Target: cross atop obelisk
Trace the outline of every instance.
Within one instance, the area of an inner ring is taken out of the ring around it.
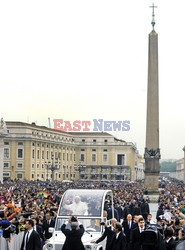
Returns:
[[[154,30],[155,22],[155,10],[154,12],[155,8],[156,8],[158,7],[154,5],[154,2],[152,6],[149,7],[153,9],[152,12],[152,22],[151,23],[153,27],[153,31]]]

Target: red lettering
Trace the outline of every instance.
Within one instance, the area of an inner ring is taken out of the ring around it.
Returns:
[[[82,121],[82,126],[85,125],[85,128],[83,128],[83,131],[90,131],[90,129],[91,128],[87,127],[91,125],[91,121]]]
[[[73,131],[80,131],[81,129],[81,124],[80,126],[81,122],[80,120],[75,120],[73,123]]]
[[[65,124],[63,132],[64,131],[73,131],[71,125],[70,121],[64,121]]]
[[[54,129],[57,130],[63,131],[63,127],[60,125],[63,124],[63,120],[61,119],[53,119],[54,125]]]

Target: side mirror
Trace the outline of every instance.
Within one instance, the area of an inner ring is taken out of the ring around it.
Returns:
[[[54,228],[50,227],[49,227],[48,231],[50,231],[48,232],[53,234],[54,230]]]

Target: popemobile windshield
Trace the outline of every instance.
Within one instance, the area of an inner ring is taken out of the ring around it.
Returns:
[[[54,234],[45,245],[43,249],[54,250],[61,250],[65,240],[65,235],[61,232],[61,228],[62,224],[68,220],[70,216],[76,216],[80,222],[84,225],[85,232],[82,238],[82,241],[84,245],[85,249],[101,250],[105,250],[105,240],[97,244],[90,242],[97,240],[102,235],[104,228],[99,224],[102,222],[106,222],[107,220],[104,210],[110,209],[114,218],[113,203],[113,195],[111,190],[91,190],[75,189],[73,190],[67,190],[64,194],[61,200],[55,225],[55,229],[51,228],[48,230]],[[67,224],[67,228],[71,229],[70,228],[70,224]]]

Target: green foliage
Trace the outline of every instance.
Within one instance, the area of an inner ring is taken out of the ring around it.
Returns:
[[[166,161],[162,161],[164,162],[160,163],[160,172],[174,172],[176,169],[176,162]]]

